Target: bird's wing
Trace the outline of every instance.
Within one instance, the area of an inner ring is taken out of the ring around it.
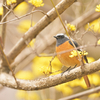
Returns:
[[[69,42],[74,48],[73,43],[75,44],[76,47],[78,47],[79,45],[78,45],[79,44],[72,39],[72,42],[69,40]],[[73,42],[73,43],[72,42]]]
[[[76,47],[78,47],[79,46],[77,42],[72,39],[72,40]],[[86,62],[87,63],[88,63],[88,59],[87,59],[86,55],[84,55],[84,59]],[[72,42],[69,40],[69,43],[73,46]],[[82,50],[78,49],[76,50],[80,51]]]

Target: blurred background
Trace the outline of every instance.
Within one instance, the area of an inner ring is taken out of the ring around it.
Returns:
[[[51,54],[53,55],[54,51],[55,53],[55,48],[56,42],[53,36],[59,33],[65,33],[65,31],[59,19],[60,18],[57,18],[51,23],[36,36],[36,38],[31,41],[28,45],[16,58],[13,64],[14,74],[15,72],[16,77],[21,79],[32,80],[36,79],[40,77],[46,77],[46,74],[48,74],[50,69],[50,62],[52,58]],[[73,24],[76,28],[75,32],[70,32],[70,36],[78,42],[80,46],[92,44],[94,44],[94,46],[88,46],[87,48],[83,48],[88,52],[88,59],[90,63],[100,58],[100,48],[99,46],[95,46],[95,44],[100,44],[99,38],[100,36],[100,20],[99,15],[100,17],[100,12],[95,12],[96,6],[100,4],[100,0],[77,0],[77,2],[76,2],[69,7],[62,15],[61,13],[61,17],[65,25],[67,26],[67,23]],[[74,94],[77,93],[87,90],[87,88],[84,82],[83,78],[80,78],[67,83],[62,84],[57,86],[46,89],[35,91],[27,91],[11,89],[6,87],[2,87],[0,84],[0,100],[57,100],[60,98],[66,97]],[[22,36],[27,32],[30,27],[35,25],[44,15],[44,14],[38,11],[34,13],[11,22],[7,22],[6,25],[6,30],[5,49],[5,53],[8,54],[9,52]],[[43,0],[43,1],[38,8],[32,1],[32,0],[7,0],[8,3],[7,6],[10,9],[13,5],[14,7],[13,12],[9,13],[7,17],[7,21],[20,17],[30,12],[35,8],[35,10],[41,10],[47,13],[49,11],[53,8],[52,4],[50,0]],[[100,72],[97,72],[90,75],[89,76],[90,81],[92,85],[92,87],[96,87],[100,85]],[[100,100],[100,92],[88,95],[78,98],[72,100]],[[55,58],[52,62],[52,71],[54,72],[62,68],[62,65],[56,57]],[[1,0],[0,1],[0,20],[2,20],[3,9],[2,6],[3,1]],[[54,0],[55,5],[56,5],[62,0]],[[0,31],[2,30],[2,26],[0,24]],[[57,73],[52,74],[56,74],[61,73],[61,71]],[[27,44],[27,41],[24,42]],[[37,1],[38,0],[34,0],[33,1]]]

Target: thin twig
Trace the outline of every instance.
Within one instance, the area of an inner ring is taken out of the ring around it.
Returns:
[[[8,11],[4,16],[1,21],[1,23],[6,21],[3,20],[12,12],[15,16],[15,17],[19,18],[14,14],[13,9],[16,5],[12,6],[11,4],[11,9],[10,9],[4,5],[3,5],[7,10],[8,8]]]
[[[31,26],[32,28],[32,24],[33,14],[31,14]],[[32,11],[34,11],[36,7],[34,6],[33,5]]]
[[[100,86],[94,88],[93,89],[87,90],[86,91],[75,94],[74,94],[70,96],[59,99],[57,100],[70,100],[84,96],[94,93],[99,92],[100,90]]]
[[[14,14],[13,8],[18,4],[13,4],[9,5],[11,6],[11,9],[9,9],[6,5],[3,4],[3,5],[8,11],[12,10],[10,11],[12,12],[14,16],[18,18],[18,16]]]
[[[55,57],[56,56],[54,52],[54,55],[50,61],[49,67],[50,65],[50,74],[52,74],[52,65],[51,64]]]
[[[4,20],[9,14],[12,10],[11,8],[5,15],[2,19],[1,22],[1,24]]]
[[[44,11],[40,10],[36,10],[31,12],[30,12],[20,17],[15,18],[4,22],[0,23],[0,25],[11,22],[16,21],[27,16],[36,12],[40,12],[44,14],[45,15],[47,15]]]

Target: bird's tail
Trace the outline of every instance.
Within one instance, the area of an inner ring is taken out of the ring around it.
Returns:
[[[88,77],[87,75],[83,77],[85,78],[84,79],[86,84],[88,88],[92,86],[91,85]]]

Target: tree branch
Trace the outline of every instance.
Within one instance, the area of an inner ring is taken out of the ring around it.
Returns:
[[[92,21],[100,17],[100,13],[94,11],[94,9],[91,10],[79,17],[75,20],[71,22],[72,24],[77,25],[77,27],[78,29],[83,26]]]
[[[47,14],[48,15],[46,15],[35,24],[35,26],[30,28],[25,34],[16,44],[11,50],[8,54],[7,56],[10,62],[10,63],[14,61],[14,60],[17,56],[26,46],[25,40],[26,41],[30,42],[32,39],[36,37],[36,35],[38,35],[40,31],[41,31],[48,25],[56,18],[57,18],[57,14],[54,8],[50,10]],[[59,13],[60,14],[64,12],[67,8],[73,4],[76,0],[62,0],[59,4],[58,3],[56,7]]]
[[[72,69],[69,73],[68,71],[66,72],[61,76],[61,74],[59,74],[51,76],[48,77],[35,80],[29,80],[31,81],[27,80],[23,80],[17,79],[17,81],[19,84],[18,88],[16,84],[16,83],[13,77],[8,74],[4,73],[0,73],[0,84],[3,84],[1,85],[6,86],[12,88],[26,90],[30,91],[31,90],[38,90],[47,88],[58,85],[59,84],[60,84],[71,81],[77,78],[79,78],[88,74],[90,74],[99,70],[100,70],[100,59],[96,61],[89,64],[87,64],[84,66],[84,70],[83,67],[81,70],[81,67],[79,67]]]
[[[46,14],[44,11],[40,10],[34,10],[36,11],[32,11],[20,17],[17,17],[13,19],[3,22],[0,22],[0,25],[7,23],[8,23],[19,20],[20,19],[30,15],[31,14],[38,12],[40,12],[44,14],[45,16]],[[12,11],[10,8],[9,12],[11,10]]]

